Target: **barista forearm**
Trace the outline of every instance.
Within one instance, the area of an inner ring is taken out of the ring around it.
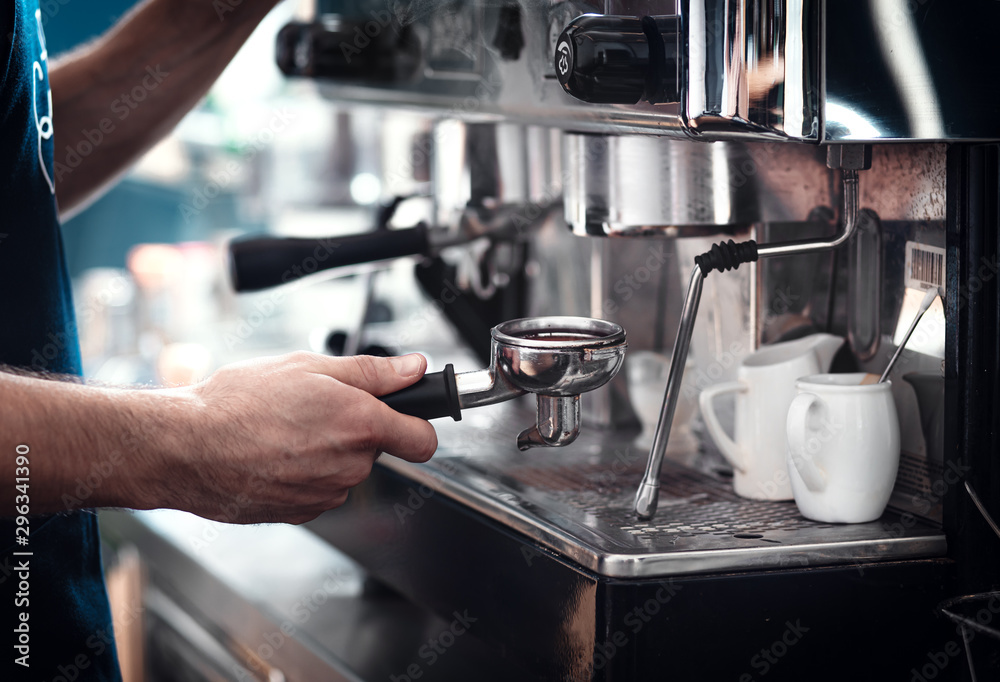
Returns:
[[[344,503],[351,488],[364,480],[381,452],[415,462],[427,461],[438,447],[434,428],[425,420],[398,413],[377,398],[410,386],[424,374],[427,360],[416,354],[386,359],[363,356],[336,358],[303,352],[227,365],[196,385],[167,389],[109,389],[0,373],[0,516],[12,514],[17,477],[28,477],[31,514],[87,507],[173,508],[228,522],[251,523],[270,521],[301,523]],[[28,471],[18,470],[17,456],[27,451]]]
[[[168,132],[205,93],[263,17],[276,4],[276,0],[148,0],[129,13],[104,36],[58,60],[50,70],[53,115],[56,127],[54,155],[57,199],[62,213],[70,213],[121,173]]]
[[[0,372],[0,446],[4,485],[2,517],[12,514],[11,496],[25,491],[15,491],[15,478],[27,479],[30,514],[49,513],[88,507],[111,506],[150,508],[166,504],[163,473],[184,449],[179,439],[193,426],[180,416],[197,412],[192,396],[169,390],[108,389]],[[17,455],[27,455],[28,467],[18,471]]]

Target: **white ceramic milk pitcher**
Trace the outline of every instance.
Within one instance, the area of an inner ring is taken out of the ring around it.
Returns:
[[[737,494],[750,499],[787,500],[794,499],[786,463],[786,420],[788,409],[796,393],[795,383],[800,377],[827,372],[835,354],[843,342],[843,338],[827,334],[815,334],[800,339],[767,346],[745,357],[738,368],[737,381],[715,385],[704,389],[700,396],[700,406],[706,428],[724,456],[734,468],[734,489]],[[720,394],[736,392],[734,434],[732,438],[722,428],[713,406],[713,400]]]

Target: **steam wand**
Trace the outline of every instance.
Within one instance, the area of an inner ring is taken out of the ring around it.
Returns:
[[[844,231],[833,239],[819,240],[799,240],[760,246],[753,240],[737,243],[732,240],[713,245],[711,250],[695,258],[695,263],[685,300],[671,361],[664,401],[643,478],[635,497],[634,510],[641,519],[651,519],[655,514],[658,506],[659,482],[663,459],[669,439],[692,335],[701,296],[704,278],[714,269],[721,271],[736,269],[741,264],[767,257],[822,252],[839,247],[853,235],[858,222],[859,201],[857,169],[843,167],[842,174]],[[870,155],[866,163],[870,167]]]

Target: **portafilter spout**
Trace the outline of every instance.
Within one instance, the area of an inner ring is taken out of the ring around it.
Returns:
[[[537,394],[537,423],[521,432],[517,440],[519,450],[542,446],[564,446],[574,441],[579,434],[580,424],[579,395],[604,385],[614,377],[622,365],[627,344],[624,330],[617,324],[593,318],[550,316],[518,319],[502,323],[492,329],[492,363],[488,369],[456,374],[451,364],[442,372],[426,375],[413,386],[379,398],[397,411],[426,419],[449,416],[458,421],[463,409],[502,402],[527,393]]]

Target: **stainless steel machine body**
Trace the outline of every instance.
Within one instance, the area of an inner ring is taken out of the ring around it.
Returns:
[[[317,45],[301,38],[286,47],[299,49],[300,63],[285,70],[328,79],[321,87],[332,99],[435,110],[447,118],[486,120],[505,119],[587,132],[644,133],[708,140],[741,139],[780,139],[824,142],[980,140],[1000,138],[1000,125],[994,115],[1000,103],[1000,94],[983,84],[993,82],[998,70],[985,37],[997,10],[983,1],[972,10],[958,13],[930,3],[876,0],[857,2],[754,2],[747,0],[610,1],[576,0],[557,2],[530,0],[516,3],[517,11],[502,11],[515,4],[463,0],[443,4],[419,0],[369,0],[345,9],[320,0],[309,0],[300,13],[321,18],[336,13],[343,25],[330,46],[334,57],[349,53],[357,39],[353,29],[370,21],[373,13],[389,16],[381,35],[405,26],[417,36],[420,65],[408,75],[382,79],[361,72],[364,62],[355,59],[323,70]],[[680,18],[679,65],[680,101],[621,105],[581,103],[564,94],[557,79],[555,54],[560,33],[577,17],[589,13],[611,16],[675,16]],[[398,47],[385,56],[407,58],[412,53]]]
[[[988,335],[1000,322],[996,265],[1000,180],[1000,89],[981,86],[1000,75],[989,32],[1000,22],[1000,4],[983,2],[962,13],[939,3],[866,0],[857,3],[723,0],[665,2],[500,0],[364,2],[348,11],[316,0],[279,46],[287,73],[314,77],[317,90],[340,103],[417,111],[434,134],[406,139],[398,154],[407,170],[428,159],[436,239],[458,253],[423,252],[429,260],[465,263],[448,286],[468,297],[439,307],[457,327],[465,323],[461,311],[482,311],[490,325],[527,315],[577,315],[609,320],[629,330],[629,357],[646,351],[673,365],[669,376],[654,377],[659,426],[638,432],[637,395],[622,375],[584,400],[581,436],[562,448],[518,451],[513,434],[528,412],[515,402],[471,412],[461,423],[439,423],[440,450],[429,463],[416,465],[383,458],[346,504],[308,526],[409,600],[442,616],[467,607],[481,619],[476,634],[495,655],[544,679],[757,679],[755,658],[800,620],[812,632],[766,669],[770,679],[841,679],[852,671],[816,668],[865,642],[881,642],[864,672],[885,679],[923,673],[928,653],[962,640],[932,615],[942,598],[995,585],[1000,551],[959,481],[973,487],[995,517],[1000,503],[996,338]],[[733,378],[740,359],[761,344],[825,330],[850,340],[834,369],[882,372],[926,287],[947,288],[943,306],[930,309],[894,373],[893,390],[901,420],[902,458],[894,496],[884,517],[866,525],[831,525],[805,521],[791,503],[741,500],[731,490],[731,472],[705,437],[671,451],[674,410],[712,383]],[[727,239],[756,242],[757,261],[707,276],[694,257]],[[624,61],[591,63],[588,103],[568,95],[561,69],[578,68],[587,47]],[[538,419],[553,424],[549,439],[563,439],[579,408],[557,396],[538,404]],[[496,299],[523,281],[527,292],[513,314],[497,320]],[[468,395],[495,387],[485,371],[464,375]],[[372,20],[378,28],[363,47],[357,40]],[[943,675],[960,679],[958,659]],[[618,68],[611,83],[599,67]]]

